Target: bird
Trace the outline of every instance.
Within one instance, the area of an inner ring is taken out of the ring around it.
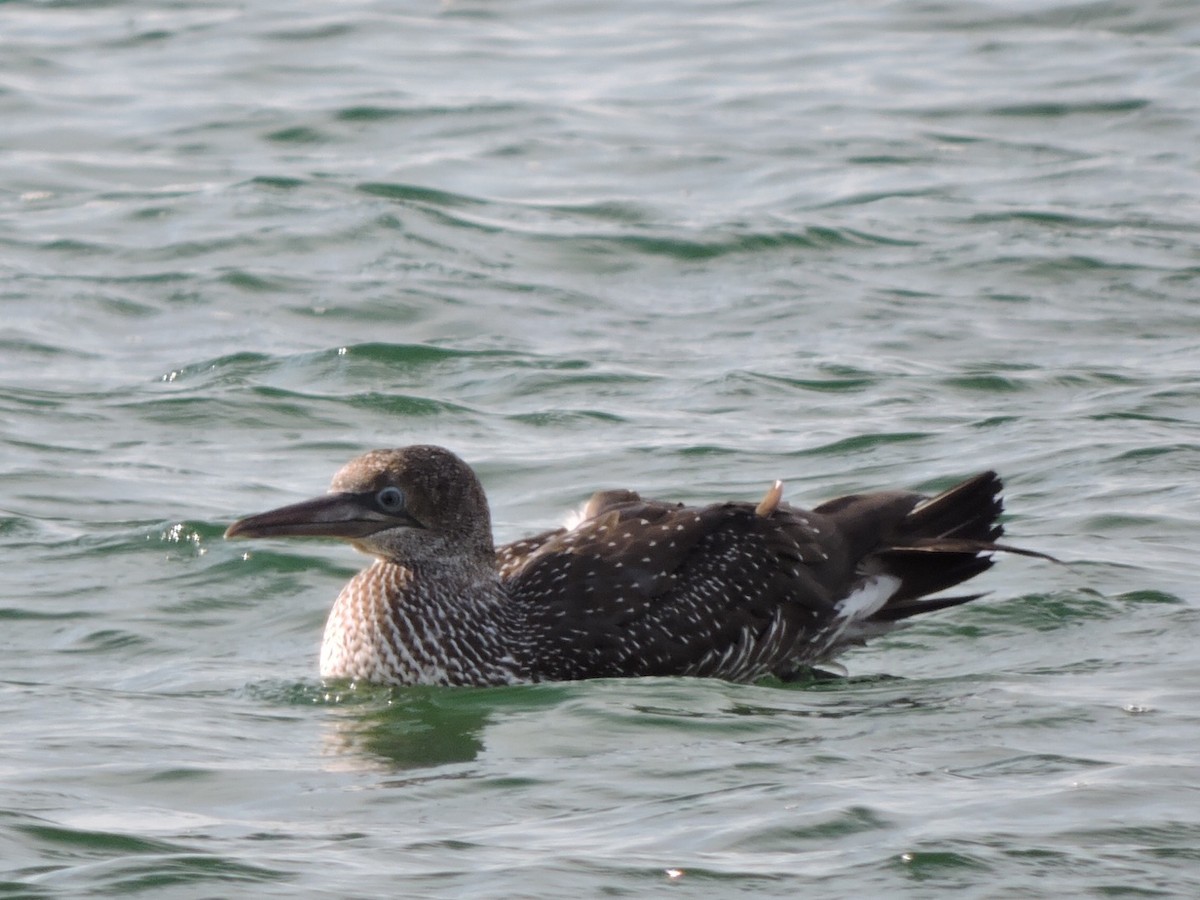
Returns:
[[[226,531],[225,538],[325,537],[342,539],[375,560],[346,583],[329,614],[319,655],[322,679],[397,685],[482,686],[619,677],[692,676],[748,683],[771,677],[790,681],[917,615],[963,604],[984,595],[940,593],[987,571],[997,550],[1044,558],[1045,554],[999,543],[1002,481],[994,471],[981,472],[931,497],[906,490],[845,495],[806,510],[782,501],[783,483],[775,481],[760,502],[731,501],[699,506],[643,498],[633,490],[599,490],[584,506],[575,523],[496,547],[487,497],[476,473],[458,455],[437,445],[367,451],[338,470],[326,495],[237,520]]]

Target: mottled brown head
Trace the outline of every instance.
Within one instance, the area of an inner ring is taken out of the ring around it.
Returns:
[[[351,461],[335,475],[327,495],[240,520],[229,527],[225,537],[325,536],[347,539],[360,551],[407,566],[452,561],[492,566],[494,555],[489,511],[485,493],[470,466],[448,450],[432,445],[417,445],[399,449],[371,451]]]

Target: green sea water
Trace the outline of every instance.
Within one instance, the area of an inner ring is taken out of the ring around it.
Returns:
[[[1200,894],[1200,561],[1200,7],[1193,2],[702,2],[152,3],[0,3],[0,897],[114,896],[207,897],[1190,897]],[[470,690],[348,688],[316,677],[320,629],[336,591],[365,560],[336,544],[221,541],[233,518],[320,493],[339,465],[366,448],[443,443],[474,464],[486,484],[500,541],[552,525],[597,488],[620,486],[687,502],[756,498],[778,477],[794,504],[880,487],[936,490],[985,467],[1005,475],[1008,538],[1066,563],[1006,558],[976,583],[989,595],[845,655],[845,677],[793,686],[659,679]]]

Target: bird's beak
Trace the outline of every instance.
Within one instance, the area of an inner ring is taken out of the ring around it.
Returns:
[[[241,519],[229,526],[225,533],[225,538],[304,537],[330,537],[355,540],[394,526],[419,527],[420,523],[405,514],[387,514],[374,507],[371,493],[331,493],[326,495]]]

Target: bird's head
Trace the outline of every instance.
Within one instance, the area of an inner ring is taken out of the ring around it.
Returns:
[[[335,475],[326,495],[238,520],[227,529],[225,538],[308,537],[333,537],[350,541],[358,550],[405,566],[462,560],[491,566],[494,555],[489,508],[479,480],[468,465],[448,450],[431,445],[417,445],[399,449],[371,451],[352,460]]]

